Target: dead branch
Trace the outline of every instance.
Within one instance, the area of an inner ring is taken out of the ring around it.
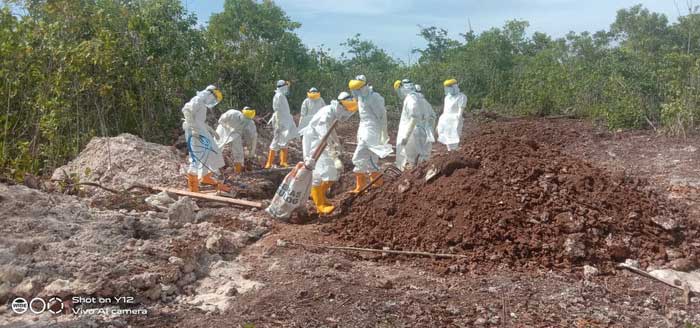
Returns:
[[[669,283],[658,278],[650,274],[645,271],[629,266],[620,264],[616,267],[626,269],[641,276],[651,279],[655,281],[660,282],[670,287],[686,292],[686,288]],[[688,293],[692,293],[689,290]]]
[[[225,203],[236,205],[243,206],[258,208],[262,208],[263,204],[259,202],[256,202],[238,199],[219,196],[203,194],[201,193],[187,191],[171,188],[155,186],[149,186],[152,190],[162,191],[182,196],[186,196],[194,198]]]
[[[369,248],[346,247],[342,246],[336,246],[314,245],[308,245],[297,243],[292,243],[294,244],[309,248],[313,247],[320,248],[335,250],[339,250],[361,252],[385,253],[392,254],[412,255],[417,256],[422,256],[438,258],[467,258],[466,255],[438,253],[434,253],[415,251],[386,250],[373,249]]]

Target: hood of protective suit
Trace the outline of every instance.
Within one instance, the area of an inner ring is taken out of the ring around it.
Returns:
[[[366,97],[370,94],[370,89],[368,85],[365,85],[360,88],[356,90],[352,90],[351,93],[355,98]]]
[[[408,95],[416,92],[415,88],[413,83],[403,83],[397,90],[398,95],[401,100],[405,100],[405,99]]]
[[[458,94],[460,91],[459,87],[457,84],[453,84],[453,85],[446,87],[445,88],[445,94],[453,96]]]
[[[197,93],[197,97],[206,107],[211,109],[212,108],[216,106],[219,102],[214,94],[209,91],[205,90],[204,91],[200,91]]]
[[[290,93],[289,89],[289,85],[284,85],[282,86],[277,88],[276,91],[281,93],[285,95],[286,96],[288,96]]]

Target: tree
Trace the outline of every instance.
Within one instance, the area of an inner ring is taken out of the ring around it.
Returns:
[[[442,61],[446,59],[448,51],[456,48],[459,44],[458,42],[447,37],[447,30],[433,26],[427,27],[423,27],[419,26],[420,31],[418,35],[422,37],[427,42],[426,49],[416,49],[412,50],[412,53],[420,53],[419,63],[425,63]]]

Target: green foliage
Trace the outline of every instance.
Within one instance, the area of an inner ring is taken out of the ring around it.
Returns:
[[[409,78],[422,85],[426,98],[435,105],[443,104],[443,81],[455,77],[469,98],[469,109],[485,108],[515,115],[547,115],[570,114],[602,120],[611,128],[646,128],[652,126],[672,135],[684,135],[694,131],[700,118],[700,15],[697,8],[688,8],[688,13],[671,25],[666,17],[639,6],[619,10],[609,31],[571,33],[557,40],[541,32],[528,33],[528,21],[507,21],[503,26],[478,33],[467,31],[460,40],[451,39],[446,30],[434,26],[420,27],[417,34],[426,40],[426,47],[413,50],[419,60],[408,64],[391,57],[384,49],[356,33],[340,45],[345,51],[335,58],[326,47],[307,49],[295,32],[300,26],[272,1],[226,0],[223,11],[212,16],[207,27],[199,27],[195,16],[185,11],[180,0],[86,0],[64,1],[36,0],[7,0],[0,11],[0,167],[20,177],[26,172],[47,173],[71,158],[94,136],[108,136],[128,132],[156,142],[169,143],[180,127],[182,105],[207,84],[219,84],[225,96],[219,111],[251,105],[262,115],[269,111],[276,79],[292,80],[290,103],[297,110],[310,86],[318,87],[327,101],[334,98],[356,74],[365,74],[373,88],[385,97],[389,110],[397,110],[400,105],[391,84],[396,79]],[[19,10],[12,13],[8,4]]]

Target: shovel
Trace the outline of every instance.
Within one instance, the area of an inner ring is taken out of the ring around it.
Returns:
[[[308,163],[302,162],[297,163],[290,173],[289,172],[278,188],[269,206],[265,211],[273,217],[286,222],[290,218],[292,213],[305,203],[309,196],[313,178],[312,173],[317,161],[326,147],[328,138],[339,122],[335,120],[324,136],[313,154],[311,159]]]

